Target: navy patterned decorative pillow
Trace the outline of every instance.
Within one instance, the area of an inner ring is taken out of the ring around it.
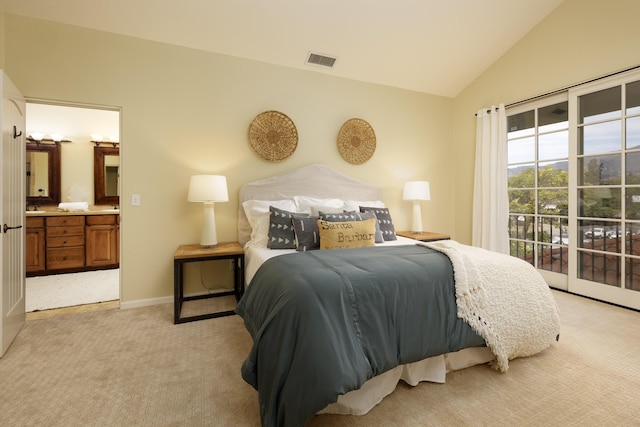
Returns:
[[[363,213],[368,212],[372,213],[376,216],[382,236],[385,241],[390,241],[397,240],[395,229],[392,219],[389,212],[389,208],[368,207],[360,206],[360,211]]]
[[[293,218],[302,217],[308,217],[308,214],[296,213],[270,206],[270,222],[269,226],[267,247],[271,249],[295,249],[296,247],[295,234],[292,221]]]
[[[375,214],[371,212],[345,211],[341,213],[330,213],[320,212],[320,218],[326,221],[333,222],[362,221],[373,218],[376,218]],[[376,222],[375,233],[375,243],[384,243],[384,239],[380,228],[378,222]]]
[[[308,217],[293,217],[292,222],[294,227],[297,244],[296,249],[298,251],[320,250],[320,237],[317,222],[320,217],[316,216],[310,216]]]

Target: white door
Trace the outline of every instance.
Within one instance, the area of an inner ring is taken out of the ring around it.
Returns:
[[[25,150],[25,102],[20,93],[1,69],[0,90],[2,97],[0,120],[2,126],[0,160],[0,185],[2,192],[0,199],[0,212],[2,212],[2,243],[0,247],[0,258],[2,259],[0,304],[1,308],[0,327],[0,357],[3,356],[25,322],[25,242]]]

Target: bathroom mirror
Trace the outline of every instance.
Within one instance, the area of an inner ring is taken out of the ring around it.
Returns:
[[[60,203],[60,148],[59,144],[39,143],[39,144],[28,142],[26,145],[26,200],[28,204],[32,206],[57,204]]]
[[[94,149],[94,189],[95,205],[119,205],[119,147],[112,147],[96,146]]]

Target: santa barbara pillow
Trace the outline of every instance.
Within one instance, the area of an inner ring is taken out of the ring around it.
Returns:
[[[335,222],[325,221],[321,219],[317,221],[320,238],[320,249],[354,248],[375,246],[375,227],[376,219],[372,219],[361,221]]]

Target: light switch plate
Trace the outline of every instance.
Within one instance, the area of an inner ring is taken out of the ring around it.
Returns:
[[[140,195],[138,194],[132,194],[131,201],[131,205],[134,206],[140,206],[141,202]]]

